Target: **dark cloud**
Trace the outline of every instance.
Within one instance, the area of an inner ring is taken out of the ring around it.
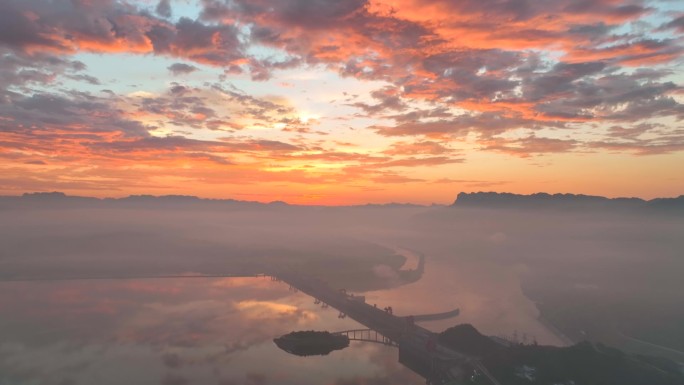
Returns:
[[[565,139],[545,138],[532,135],[527,137],[516,139],[490,138],[486,141],[484,149],[506,153],[517,156],[524,157],[547,153],[556,153],[569,152],[577,148],[580,143],[577,140]]]
[[[603,1],[579,1],[569,2],[562,10],[575,14],[602,14],[608,17],[612,17],[620,19],[626,19],[638,16],[648,11],[645,7],[635,4],[624,5],[620,4],[616,5],[615,2]]]
[[[462,122],[450,121],[434,121],[430,122],[409,122],[403,123],[393,126],[371,126],[378,134],[386,136],[416,136],[420,135],[425,136],[437,136],[446,135],[465,136],[469,130],[469,126],[464,126]]]
[[[251,59],[249,63],[251,78],[254,81],[264,81],[269,80],[272,76],[272,71],[285,69],[294,68],[302,64],[302,62],[298,57],[293,57],[288,59],[279,61],[275,61],[267,59],[263,59],[259,60],[255,59]]]
[[[605,120],[636,121],[656,116],[681,116],[684,112],[684,106],[668,95],[681,88],[671,82],[656,82],[649,76],[638,73],[631,75],[623,73],[604,73],[591,79],[583,79],[569,83],[564,81],[547,83],[545,89],[532,91],[547,95],[548,101],[542,101],[536,105],[535,109],[550,117],[584,120]],[[533,83],[530,89],[540,86]],[[554,94],[559,96],[550,98]]]
[[[9,0],[0,4],[0,46],[6,46],[15,51],[29,54],[37,52],[73,53],[79,51],[152,53],[172,56],[218,66],[229,66],[233,61],[244,57],[238,31],[234,25],[209,25],[186,18],[181,18],[174,24],[166,20],[157,18],[125,2],[113,1],[94,2],[58,0],[47,3],[35,0]],[[157,12],[168,19],[171,11],[169,1],[163,0],[158,3]]]
[[[574,35],[579,36],[586,38],[591,41],[598,39],[601,37],[606,35],[616,27],[614,26],[608,25],[603,22],[600,22],[592,24],[583,24],[571,25],[566,32],[570,35]]]
[[[406,103],[403,101],[399,92],[395,87],[387,87],[382,89],[373,91],[370,95],[379,102],[373,105],[365,103],[359,102],[350,105],[363,109],[370,116],[383,112],[387,110],[402,111],[408,107]]]
[[[120,50],[124,49],[136,51],[142,49],[147,43],[144,32],[155,20],[141,14],[132,6],[116,1],[93,2],[61,0],[46,2],[35,0],[7,0],[0,3],[0,44],[10,47],[18,51],[29,52],[44,50],[56,52],[73,52],[79,49],[99,51]]]
[[[7,49],[0,48],[0,94],[7,93],[8,89],[12,88],[18,91],[26,92],[36,85],[46,85],[57,83],[61,76],[75,78],[75,80],[85,81],[92,84],[100,82],[95,78],[81,72],[87,68],[82,62],[70,60],[62,57],[49,54],[34,54],[30,56],[21,54],[16,55]]]
[[[11,132],[23,132],[23,133],[44,131],[58,137],[57,133],[81,135],[83,127],[87,127],[89,132],[96,133],[117,133],[124,136],[133,137],[145,137],[149,135],[148,130],[144,125],[137,121],[125,118],[120,110],[114,108],[106,98],[99,98],[87,93],[74,92],[65,95],[42,93],[36,93],[28,97],[13,95],[7,104],[0,104],[0,112],[5,118],[0,124],[0,131]]]
[[[635,27],[627,33],[620,27],[653,11],[649,2],[638,0],[627,3],[611,0],[542,2],[527,0],[416,1],[392,6],[378,2],[321,0],[203,0],[199,19],[172,19],[171,1],[161,0],[144,8],[125,1],[9,0],[0,3],[0,112],[7,117],[0,129],[25,135],[58,129],[76,137],[103,138],[104,134],[125,136],[127,140],[108,137],[102,148],[124,146],[176,147],[188,156],[231,164],[225,156],[212,153],[226,144],[211,144],[211,150],[190,141],[178,145],[180,133],[194,128],[234,132],[245,127],[277,127],[289,135],[314,133],[317,122],[302,123],[293,107],[274,98],[253,97],[225,83],[229,75],[245,72],[256,82],[271,79],[278,70],[313,67],[330,69],[345,77],[386,82],[387,86],[369,93],[373,101],[345,100],[346,104],[360,108],[359,114],[391,120],[367,128],[384,136],[417,136],[422,138],[375,157],[418,164],[428,155],[454,160],[446,147],[432,144],[435,138],[464,138],[471,133],[485,150],[537,153],[573,151],[584,144],[565,140],[559,142],[533,136],[511,142],[492,139],[509,130],[576,129],[585,124],[652,124],[652,119],[683,119],[684,107],[675,95],[683,90],[673,80],[673,65],[684,56],[684,46],[673,34],[682,30],[681,14],[656,29],[664,33],[652,37]],[[84,64],[67,58],[75,52],[120,52],[163,55],[179,61],[167,67],[174,76],[197,72],[195,62],[224,68],[223,84],[206,84],[201,87],[175,83],[162,95],[96,97],[64,90],[46,91],[46,86],[57,89],[68,80],[98,85],[100,80],[88,74]],[[174,133],[156,142],[148,136],[149,127],[139,122],[136,113]],[[637,131],[612,129],[604,138],[609,144],[620,135],[629,140],[638,139]],[[327,159],[343,158],[365,163],[390,162],[327,151]],[[276,142],[309,149],[316,147],[276,141],[263,144],[264,152],[295,152],[292,148],[277,149]],[[671,128],[648,131],[663,140],[663,148],[672,148]],[[276,51],[273,56],[249,54],[256,44]],[[632,141],[630,145],[657,146],[652,142]],[[211,103],[219,95],[227,106]],[[258,148],[258,138],[249,144]]]
[[[385,154],[394,155],[417,155],[421,154],[438,155],[453,153],[453,150],[447,147],[442,143],[434,141],[417,141],[412,143],[402,142],[395,142],[389,149],[384,151]]]
[[[145,35],[151,40],[155,53],[182,57],[202,63],[220,66],[228,66],[234,61],[244,57],[242,51],[243,47],[238,37],[239,33],[237,27],[230,25],[206,25],[198,21],[183,17],[174,25],[156,24]]]
[[[683,151],[684,149],[684,136],[679,136],[681,137],[672,140],[662,141],[655,141],[641,140],[628,142],[604,141],[600,141],[589,143],[587,147],[596,149],[607,150],[612,152],[623,153],[623,152],[632,153],[638,155],[657,155]]]
[[[615,126],[611,127],[607,138],[590,142],[585,145],[589,148],[605,150],[613,152],[626,152],[638,155],[654,155],[671,153],[684,150],[684,128],[680,124],[675,127],[670,127],[660,124],[653,124],[643,123],[641,124],[622,126]]]
[[[198,70],[198,68],[194,66],[188,64],[182,63],[175,63],[166,68],[173,74],[176,75],[188,74]]]
[[[510,93],[519,83],[510,79],[513,70],[523,62],[521,54],[500,50],[468,50],[464,51],[454,51],[426,57],[422,64],[425,69],[439,78],[440,82],[448,82],[435,88],[430,82],[406,87],[408,93],[420,93],[425,92],[430,88],[435,89],[435,97],[440,98],[447,97],[451,100],[476,99],[486,98],[491,99],[497,96],[501,97]]]
[[[410,167],[429,166],[433,166],[456,163],[460,163],[464,161],[464,159],[458,158],[454,158],[443,156],[434,156],[432,157],[410,157],[398,159],[382,163],[382,164],[377,165],[385,168],[390,167]]]
[[[285,25],[319,29],[327,29],[334,23],[346,18],[352,17],[356,13],[362,11],[367,3],[366,0],[339,1],[333,0],[284,0],[280,1],[262,0],[240,0],[228,3],[218,1],[204,0],[205,7],[202,16],[206,19],[212,19],[223,18],[229,15],[237,15],[248,18],[260,18],[271,17],[276,21]]]
[[[580,47],[567,55],[568,59],[575,61],[592,61],[601,60],[608,63],[629,66],[639,66],[653,64],[667,63],[672,61],[681,56],[684,50],[679,41],[674,39],[665,39],[659,40],[647,38],[630,39],[630,41],[619,44],[611,44],[606,47]]]
[[[90,75],[82,74],[78,74],[76,75],[66,75],[67,78],[78,81],[82,81],[88,83],[92,85],[100,85],[101,83],[98,78],[95,77]]]
[[[280,2],[263,0],[256,2],[233,2],[205,1],[204,18],[213,20],[236,19],[252,23],[250,36],[254,41],[280,48],[310,64],[323,63],[338,70],[342,76],[389,81],[393,86],[371,93],[378,103],[356,102],[350,103],[370,116],[396,110],[399,114],[389,116],[398,124],[369,127],[383,135],[462,136],[473,131],[485,139],[511,129],[571,128],[569,122],[584,122],[642,120],[652,116],[681,117],[681,104],[669,95],[678,88],[674,84],[660,81],[666,73],[621,70],[625,66],[638,66],[647,63],[668,63],[683,54],[681,44],[673,39],[656,40],[642,35],[617,35],[617,27],[628,20],[635,20],[651,11],[642,1],[620,4],[607,0],[581,2],[566,0],[555,2],[493,1],[433,2],[444,14],[412,13],[411,5],[384,9],[361,2],[340,3],[323,1],[311,2],[290,1]],[[566,151],[579,144],[544,142],[538,138],[527,138],[525,146]],[[548,47],[553,44],[566,54],[555,61],[523,48]],[[435,102],[434,110],[411,110],[409,101],[423,99]],[[270,63],[253,64],[254,79],[268,79]],[[470,112],[453,117],[444,104],[458,106]],[[322,41],[307,31],[325,30],[328,38]],[[478,36],[470,44],[468,36]]]
[[[642,1],[637,0],[628,5],[620,4],[610,0],[561,0],[550,2],[540,2],[529,0],[495,0],[450,2],[446,0],[438,0],[438,2],[448,4],[452,11],[458,11],[468,14],[482,14],[487,13],[497,19],[507,19],[517,21],[524,21],[533,20],[540,16],[551,14],[590,15],[597,18],[626,19],[636,17],[648,11],[645,7],[641,6]]]
[[[395,120],[397,122],[402,123],[417,122],[426,119],[438,119],[442,120],[454,117],[454,114],[450,112],[448,108],[444,106],[436,106],[432,108],[422,109],[415,109],[411,111],[394,115],[386,115],[385,117]]]
[[[601,62],[586,62],[584,63],[558,63],[548,71],[537,76],[532,76],[529,80],[525,82],[522,89],[524,99],[532,101],[538,101],[552,95],[557,94],[564,93],[573,88],[573,82],[579,79],[599,73],[606,68],[606,64]]]
[[[507,131],[507,130],[520,128],[563,127],[565,124],[561,122],[539,122],[533,119],[529,119],[518,116],[506,116],[493,112],[486,112],[481,114],[469,115],[466,114],[443,120],[423,122],[402,122],[394,126],[372,126],[371,128],[381,135],[388,136],[416,136],[437,137],[444,136],[463,137],[470,132],[476,132],[485,136],[489,136]]]
[[[253,140],[246,143],[253,149],[256,150],[263,150],[283,152],[294,151],[299,151],[303,148],[294,145],[278,141],[272,140]]]
[[[46,165],[47,163],[41,160],[27,160],[29,161],[25,161],[24,164],[39,165]]]
[[[293,152],[301,150],[298,146],[282,142],[269,140],[257,140],[228,138],[218,141],[192,139],[177,135],[161,137],[152,136],[130,140],[121,140],[105,142],[94,141],[83,144],[92,151],[102,155],[117,157],[127,154],[143,158],[152,157],[159,159],[166,159],[183,158],[204,160],[221,165],[231,165],[235,163],[230,160],[231,156],[238,154],[252,154],[259,157],[266,157],[273,156],[279,158]]]
[[[660,124],[654,124],[642,123],[630,127],[620,126],[614,126],[610,127],[609,131],[608,136],[614,138],[632,139],[636,139],[643,134],[650,131],[663,126]]]
[[[208,97],[195,95],[195,90],[179,85],[174,85],[169,90],[167,95],[157,96],[143,97],[133,101],[134,105],[138,106],[139,110],[144,113],[158,118],[161,124],[168,124],[179,127],[188,128],[202,128],[211,118],[219,118],[214,110],[206,104],[209,103]]]
[[[165,94],[144,96],[130,98],[129,102],[138,108],[141,113],[152,116],[162,124],[168,124],[183,128],[206,128],[214,130],[234,131],[243,129],[244,124],[240,120],[249,120],[252,125],[266,127],[281,123],[287,130],[306,130],[311,121],[305,123],[295,116],[295,110],[279,99],[258,98],[247,94],[236,88],[219,84],[205,84],[205,87],[193,87],[173,82]]]
[[[156,13],[161,16],[166,18],[170,18],[172,15],[172,9],[170,4],[170,0],[160,0],[155,9]]]
[[[665,24],[658,29],[663,30],[674,30],[680,33],[684,33],[684,15],[682,15]]]

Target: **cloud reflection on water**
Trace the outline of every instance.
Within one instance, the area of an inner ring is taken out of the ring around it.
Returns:
[[[293,330],[345,330],[359,327],[353,320],[337,318],[335,309],[322,309],[308,296],[287,290],[285,285],[262,278],[198,279],[70,281],[54,282],[4,282],[0,291],[0,307],[3,313],[0,323],[0,384],[43,384],[47,385],[144,383],[157,384],[312,384],[397,383],[392,378],[401,378],[404,383],[421,383],[422,379],[397,363],[397,351],[379,345],[353,344],[352,348],[323,357],[300,358],[283,353],[272,342],[273,338]]]

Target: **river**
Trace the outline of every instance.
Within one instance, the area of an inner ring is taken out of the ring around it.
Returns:
[[[368,383],[423,384],[424,380],[398,363],[396,349],[378,344],[353,342],[350,348],[319,357],[301,357],[289,355],[276,347],[271,339],[294,330],[345,330],[359,328],[358,324],[348,318],[338,318],[338,312],[331,308],[324,309],[311,298],[267,277],[258,278],[101,280],[44,282],[0,282],[0,385],[149,384],[176,385],[191,384],[246,385],[275,384],[357,384]]]

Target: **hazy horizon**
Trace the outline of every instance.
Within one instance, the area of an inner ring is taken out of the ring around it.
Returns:
[[[427,207],[432,206],[449,206],[457,203],[459,194],[475,195],[482,194],[487,194],[512,195],[522,197],[532,197],[540,195],[546,195],[561,198],[582,197],[614,199],[637,199],[647,202],[660,199],[676,199],[684,196],[684,193],[671,196],[658,196],[651,198],[647,198],[635,196],[603,196],[569,192],[549,192],[543,191],[526,194],[518,194],[507,191],[480,190],[469,192],[456,192],[452,200],[445,202],[439,202],[421,203],[406,201],[362,202],[350,204],[336,204],[296,203],[280,200],[246,200],[228,196],[226,197],[210,197],[172,193],[160,195],[148,194],[143,193],[131,195],[75,195],[67,194],[62,191],[28,191],[14,195],[0,195],[0,197],[18,198],[25,197],[31,197],[58,198],[62,197],[69,198],[94,198],[100,200],[119,200],[129,198],[187,198],[211,201],[232,201],[250,203],[270,204],[273,203],[284,203],[294,206],[346,207],[354,206],[375,205],[411,205]]]

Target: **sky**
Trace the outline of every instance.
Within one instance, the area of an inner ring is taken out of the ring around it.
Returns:
[[[684,4],[681,0],[201,0],[4,0],[0,2],[0,195],[14,195],[37,191],[61,191],[71,195],[117,197],[135,194],[182,194],[202,197],[328,205],[398,202],[451,203],[460,191],[555,192],[650,198],[684,194]]]

